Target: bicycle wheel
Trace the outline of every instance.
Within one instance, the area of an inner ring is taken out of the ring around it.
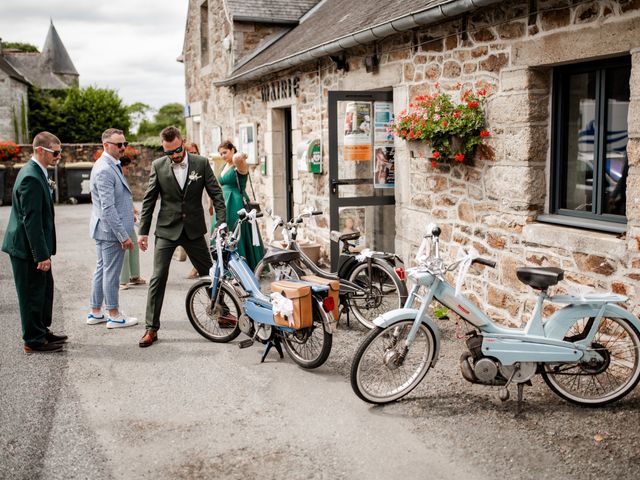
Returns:
[[[640,360],[638,350],[640,346],[640,336],[635,327],[625,319],[604,317],[601,322],[590,346],[603,356],[603,361],[595,364],[585,362],[557,364],[545,364],[541,373],[544,380],[551,390],[562,398],[577,405],[594,407],[608,404],[618,400],[634,389],[640,379]],[[587,317],[574,323],[563,340],[577,341],[585,337],[593,321]]]
[[[285,348],[295,363],[304,368],[311,369],[321,366],[327,359],[330,353],[332,346],[332,334],[327,332],[324,327],[324,313],[318,301],[313,300],[313,325],[308,328],[297,330],[294,332],[282,332],[283,341]]]
[[[347,279],[360,287],[362,291],[349,296],[349,306],[358,321],[365,327],[370,329],[374,328],[373,320],[385,312],[402,307],[407,297],[407,291],[405,283],[398,278],[395,272],[386,262],[374,260],[371,266],[370,276],[367,262],[358,264],[350,273]]]
[[[379,327],[369,332],[359,347],[352,363],[350,376],[352,388],[358,397],[367,402],[377,404],[383,404],[395,401],[408,394],[417,386],[427,373],[431,366],[435,353],[435,336],[429,327],[421,323],[415,338],[409,350],[405,352],[406,339],[414,322],[410,319],[401,321],[391,326],[384,328]]]
[[[220,291],[217,303],[212,306],[210,297],[211,289],[211,280],[203,279],[195,283],[188,291],[186,299],[186,309],[189,320],[196,331],[210,341],[224,343],[235,339],[240,333],[238,319],[242,312],[239,302],[232,287],[223,281],[220,286]]]
[[[299,276],[294,268],[288,263],[274,263],[268,264],[263,261],[260,261],[254,270],[254,274],[258,280],[262,293],[268,296],[271,292],[271,282],[286,279],[299,279]]]

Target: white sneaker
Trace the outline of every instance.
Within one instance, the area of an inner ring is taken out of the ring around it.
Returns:
[[[134,317],[129,317],[122,312],[119,312],[117,316],[113,317],[107,317],[107,323],[106,327],[110,329],[113,328],[120,328],[132,326],[136,325],[138,323],[138,319]]]
[[[107,319],[104,313],[96,314],[92,313],[88,313],[87,316],[86,324],[89,325],[94,325],[107,322]]]

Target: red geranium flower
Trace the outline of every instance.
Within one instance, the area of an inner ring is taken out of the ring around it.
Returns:
[[[456,155],[455,153],[454,159],[459,162],[462,162],[464,159],[464,154],[462,153],[457,153]]]
[[[484,130],[479,133],[480,137],[484,139],[485,138],[490,136],[490,132],[488,130]]]
[[[474,100],[468,102],[468,107],[472,109],[473,109],[477,108],[479,104],[478,101]]]
[[[436,160],[432,160],[431,163],[432,168],[436,168],[437,167],[437,163]]]
[[[436,158],[440,158],[441,155],[440,152],[436,151],[434,153],[433,151],[432,157],[438,159]]]

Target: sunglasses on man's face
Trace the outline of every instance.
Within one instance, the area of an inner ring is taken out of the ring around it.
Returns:
[[[61,154],[61,150],[56,150],[50,149],[43,147],[39,147],[46,151],[51,153],[53,157],[57,157]]]
[[[181,145],[181,146],[173,150],[164,150],[163,154],[164,153],[167,156],[172,156],[173,154],[177,154],[182,153],[184,146],[184,144]]]
[[[127,142],[110,142],[108,141],[104,143],[108,143],[114,145],[119,149],[125,148],[130,144]]]

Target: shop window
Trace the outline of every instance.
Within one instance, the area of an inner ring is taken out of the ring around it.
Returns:
[[[201,62],[201,66],[205,66],[208,65],[210,56],[209,51],[209,25],[208,2],[205,2],[200,5],[200,42]]]
[[[602,62],[591,62],[560,67],[554,71],[554,124],[550,210],[555,218],[554,222],[619,232],[626,222],[625,210],[628,164],[626,151],[628,138],[627,118],[630,96],[630,57],[624,57]]]

